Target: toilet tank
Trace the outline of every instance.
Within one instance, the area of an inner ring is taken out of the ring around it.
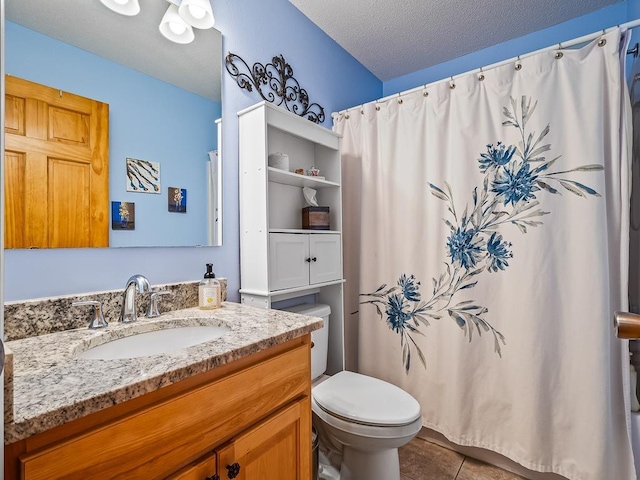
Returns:
[[[329,322],[329,316],[331,312],[330,306],[325,304],[304,304],[285,308],[283,310],[303,315],[319,317],[323,318],[324,324],[321,329],[311,332],[311,337],[313,344],[311,351],[311,378],[314,380],[325,372],[327,367],[328,340]]]

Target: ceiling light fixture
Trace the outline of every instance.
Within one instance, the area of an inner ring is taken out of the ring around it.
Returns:
[[[169,6],[160,23],[159,28],[162,35],[173,42],[181,44],[187,44],[192,42],[195,36],[192,28],[205,29],[212,28],[215,22],[211,5],[210,0],[167,0]],[[131,16],[137,15],[140,11],[139,0],[99,0],[106,6],[113,11],[122,15]]]
[[[120,14],[128,16],[133,16],[137,15],[140,11],[140,6],[138,0],[100,0],[104,5],[113,11]]]

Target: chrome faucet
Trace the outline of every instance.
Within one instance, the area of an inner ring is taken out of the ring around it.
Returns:
[[[137,319],[137,315],[135,297],[136,291],[142,293],[151,291],[151,287],[147,278],[142,275],[137,274],[130,277],[125,288],[121,312],[120,318],[120,322],[125,323],[135,322]]]

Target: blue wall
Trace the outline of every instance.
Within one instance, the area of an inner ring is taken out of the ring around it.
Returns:
[[[627,6],[627,17],[628,21],[631,21],[640,18],[640,0],[626,0]]]
[[[223,247],[81,249],[23,250],[5,251],[5,297],[7,301],[123,288],[127,278],[133,273],[143,273],[154,284],[202,279],[205,263],[212,262],[218,276],[228,277],[230,299],[238,302],[239,274],[238,150],[238,124],[236,112],[259,101],[258,95],[240,90],[229,75],[223,74],[223,224]],[[314,25],[287,0],[212,0],[216,21],[216,28],[222,32],[224,53],[232,52],[241,56],[248,62],[265,62],[282,53],[294,69],[294,75],[309,93],[311,100],[323,105],[327,114],[326,127],[331,127],[330,113],[378,98],[382,95],[382,83]]]
[[[206,170],[207,152],[217,148],[217,130],[214,121],[222,115],[220,104],[13,23],[6,22],[6,73],[108,103],[110,111],[110,200],[135,202],[136,222],[135,231],[110,230],[110,243],[111,247],[132,246],[166,246],[207,244]],[[125,193],[125,161],[127,157],[149,160],[161,164],[161,190],[159,194]],[[168,213],[167,202],[167,187],[187,188],[187,214]]]
[[[390,95],[446,78],[457,75],[482,67],[569,40],[633,20],[640,17],[640,0],[629,0],[542,30],[436,65],[432,67],[405,75],[385,82],[383,86],[384,96]]]

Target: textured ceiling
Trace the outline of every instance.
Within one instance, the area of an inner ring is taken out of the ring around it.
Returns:
[[[508,40],[513,39],[620,2],[621,0],[405,0],[398,1],[384,0],[289,0],[295,6],[382,81],[388,80],[432,66]]]
[[[140,0],[141,11],[137,16],[129,17],[114,13],[97,0],[5,0],[5,7],[8,20],[116,62],[220,103],[221,91],[222,41],[220,32],[214,29],[204,30],[194,29],[195,39],[190,45],[179,45],[164,38],[157,29],[169,3],[163,0]]]

